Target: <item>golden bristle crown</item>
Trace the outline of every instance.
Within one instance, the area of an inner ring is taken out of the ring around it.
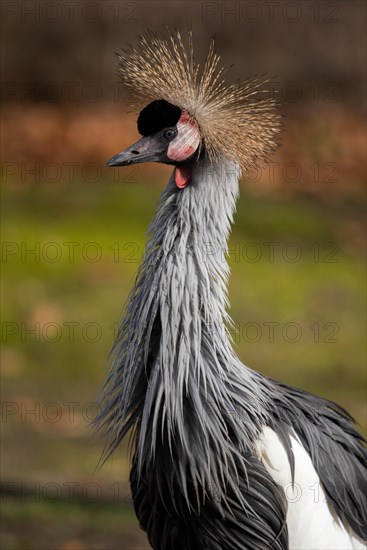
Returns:
[[[148,102],[163,99],[187,111],[198,123],[209,160],[214,160],[222,154],[239,163],[243,171],[248,172],[257,167],[276,147],[276,140],[281,128],[281,118],[274,98],[270,97],[264,87],[269,81],[261,81],[257,77],[227,85],[223,77],[226,70],[219,65],[220,57],[214,49],[214,38],[211,42],[207,57],[202,69],[194,60],[194,55],[192,31],[188,31],[186,48],[179,31],[168,31],[162,36],[150,30],[138,37],[139,43],[137,47],[130,46],[118,53],[119,61],[118,68],[122,81],[132,92],[133,99],[130,103],[134,109],[139,109]]]

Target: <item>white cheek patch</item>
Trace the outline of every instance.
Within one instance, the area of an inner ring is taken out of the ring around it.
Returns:
[[[168,148],[167,155],[168,158],[173,161],[180,162],[185,160],[191,156],[197,149],[200,143],[200,133],[199,128],[195,120],[186,113],[184,112],[181,116],[177,124],[178,133],[175,139],[170,144]]]

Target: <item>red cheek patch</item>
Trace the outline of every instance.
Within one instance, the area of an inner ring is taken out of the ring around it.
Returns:
[[[175,182],[177,187],[181,189],[185,187],[190,181],[191,177],[191,175],[190,171],[188,167],[184,165],[181,166],[177,167],[176,166],[174,173]]]
[[[177,136],[170,144],[167,151],[167,157],[171,160],[177,162],[181,162],[189,158],[197,149],[200,143],[200,131],[195,119],[189,116],[187,112],[183,112],[177,124],[177,128],[178,132]]]

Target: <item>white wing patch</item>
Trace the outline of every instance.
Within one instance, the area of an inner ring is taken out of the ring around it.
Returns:
[[[332,514],[327,503],[327,498],[323,489],[318,475],[313,465],[310,457],[295,434],[291,436],[291,440],[295,463],[295,470],[294,485],[292,484],[291,469],[285,448],[275,432],[270,427],[265,427],[258,442],[257,451],[260,459],[275,482],[283,488],[288,505],[287,518],[287,523],[289,535],[289,550],[337,550],[366,549],[367,547],[356,535],[346,530],[337,517]]]

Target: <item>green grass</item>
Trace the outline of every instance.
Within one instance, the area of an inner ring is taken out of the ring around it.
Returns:
[[[59,502],[55,503],[41,502],[21,502],[10,499],[7,503],[3,504],[2,517],[2,533],[1,537],[2,547],[7,550],[114,550],[120,548],[128,550],[148,550],[149,546],[144,533],[137,527],[133,507],[129,504],[108,504],[73,502]]]

